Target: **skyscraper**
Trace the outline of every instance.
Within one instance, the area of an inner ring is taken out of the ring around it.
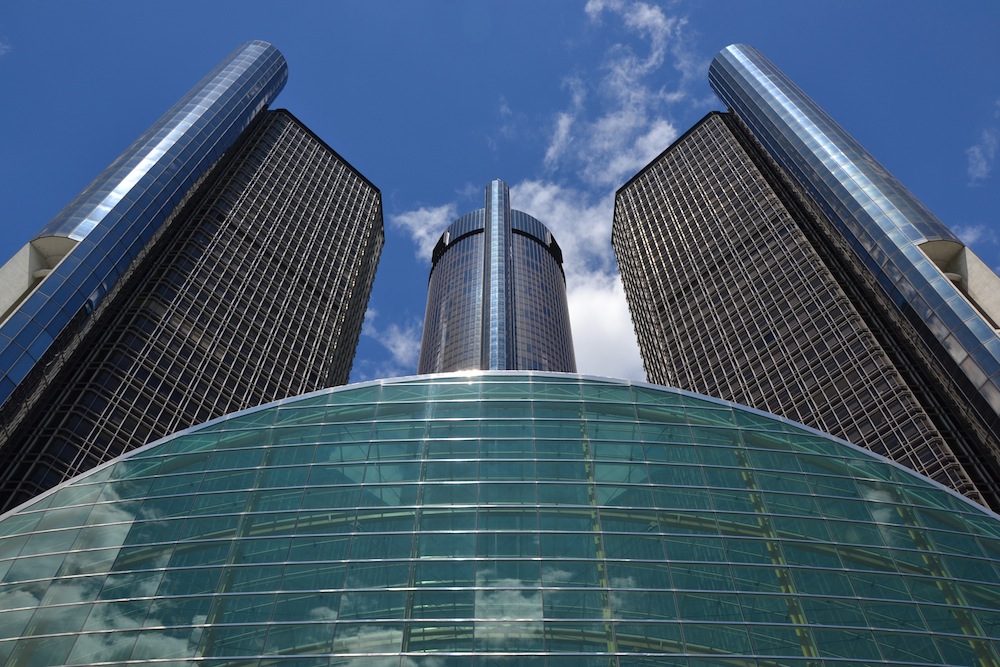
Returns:
[[[493,180],[485,190],[485,207],[458,218],[442,235],[433,251],[418,373],[432,373],[471,369],[508,370],[540,370],[575,372],[576,368],[569,319],[561,251],[552,234],[541,222],[526,213],[511,209],[508,186],[500,180]]]
[[[707,116],[619,190],[616,201],[613,241],[649,380],[714,395],[781,414],[873,449],[995,508],[1000,508],[1000,340],[995,329],[1000,281],[969,249],[832,119],[759,53],[747,46],[729,46],[716,57],[709,72],[712,85],[731,112]]]
[[[13,666],[172,664],[445,667],[500,664],[536,667],[808,667],[814,665],[997,665],[1000,657],[1000,518],[968,500],[865,450],[769,414],[663,387],[555,373],[486,371],[399,378],[324,390],[230,416],[168,438],[78,477],[0,519],[0,662]]]
[[[0,510],[8,508],[65,479],[136,446],[218,415],[347,380],[383,239],[380,191],[287,111],[263,111],[288,76],[283,59],[273,46],[253,41],[237,50],[166,114],[1,270],[19,279],[22,294],[8,294],[8,314],[1,325],[4,401],[0,411]]]

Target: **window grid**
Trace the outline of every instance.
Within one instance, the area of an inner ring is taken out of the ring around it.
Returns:
[[[738,138],[731,116],[712,113],[617,194],[613,241],[649,380],[723,398],[779,414],[874,450],[983,502],[983,495],[883,347],[807,238],[804,228],[815,223],[784,204]]]
[[[380,197],[377,190],[287,112],[264,112],[177,222],[178,232],[158,245],[153,265],[136,277],[134,290],[120,296],[120,310],[96,333],[90,348],[53,390],[45,405],[58,406],[26,422],[5,445],[9,462],[0,481],[9,508],[60,481],[135,447],[178,430],[239,409],[347,381],[383,239]]]
[[[30,653],[37,664],[137,664],[154,656],[245,661],[292,659],[416,662],[432,657],[447,664],[505,656],[548,664],[600,657],[604,664],[631,665],[643,660],[706,660],[735,665],[753,653],[785,666],[839,660],[967,664],[996,659],[1000,632],[1000,527],[995,516],[888,461],[792,423],[674,390],[558,375],[497,373],[388,380],[292,399],[188,431],[83,476],[0,521],[0,654],[15,662]]]

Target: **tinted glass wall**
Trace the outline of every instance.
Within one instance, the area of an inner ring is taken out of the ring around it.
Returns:
[[[388,380],[312,394],[217,420],[134,452],[75,480],[0,519],[0,655],[11,665],[129,664],[156,658],[180,665],[619,665],[728,665],[997,664],[1000,630],[1000,518],[924,478],[854,446],[769,415],[675,390],[555,374],[485,373]]]

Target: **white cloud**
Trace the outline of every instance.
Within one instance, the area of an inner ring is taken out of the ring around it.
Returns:
[[[685,98],[688,84],[702,72],[703,66],[685,47],[683,31],[687,23],[683,18],[667,16],[660,7],[644,2],[617,0],[591,0],[586,6],[587,15],[595,22],[609,14],[620,19],[629,31],[640,38],[647,47],[644,53],[638,53],[628,44],[618,43],[609,48],[602,70],[602,76],[587,86],[578,78],[568,78],[573,95],[569,109],[556,114],[545,155],[545,166],[551,170],[561,163],[571,171],[579,173],[588,185],[602,187],[616,187],[668,146],[680,134],[665,116],[668,106]],[[663,86],[664,77],[661,71],[668,56],[681,76],[671,91]],[[585,97],[594,101],[595,109],[586,109],[583,103]]]
[[[7,54],[12,51],[12,46],[8,43],[4,42],[0,42],[0,56],[3,56]]]
[[[505,95],[500,95],[497,110],[497,123],[495,127],[485,134],[484,139],[487,146],[492,152],[496,153],[500,151],[501,143],[500,139],[510,139],[518,136],[518,128],[525,120],[522,114],[515,114]]]
[[[604,273],[594,273],[587,276],[576,276],[568,288],[569,307],[578,371],[584,374],[631,379],[645,381],[646,377],[639,354],[632,323],[620,278],[616,275]]]
[[[441,234],[456,217],[456,205],[452,203],[436,207],[425,207],[395,215],[390,218],[390,225],[396,228],[402,229],[408,233],[417,245],[418,250],[417,257],[428,261],[431,257],[433,248]]]
[[[996,230],[986,225],[956,225],[952,227],[953,232],[968,246],[973,246],[979,244],[996,244],[1000,243]]]
[[[513,578],[499,578],[484,586],[481,580],[475,595],[475,629],[477,637],[481,637],[486,644],[499,647],[505,646],[514,627],[509,621],[516,620],[516,635],[521,638],[541,636],[543,628],[541,621],[543,617],[543,602],[541,592],[533,584]],[[558,591],[549,594],[554,598],[558,596]],[[525,622],[526,619],[537,619],[537,622]]]
[[[650,124],[648,131],[636,137],[632,146],[612,158],[608,169],[611,173],[622,174],[621,180],[622,182],[641,169],[666,148],[679,136],[677,129],[670,123],[661,119],[657,119]]]
[[[322,621],[336,621],[338,617],[338,611],[327,606],[314,607],[309,612],[309,618]]]
[[[485,188],[485,184],[468,182],[460,188],[456,188],[455,193],[460,199],[464,199],[477,200],[482,201]]]
[[[563,87],[571,92],[571,106],[570,110],[559,113],[556,118],[554,130],[545,153],[544,164],[547,168],[553,168],[570,144],[571,138],[571,130],[577,116],[582,111],[586,93],[582,80],[576,77],[569,77],[563,83]]]
[[[374,625],[347,626],[339,630],[333,644],[333,651],[339,655],[349,654],[353,652],[391,653],[400,651],[404,632],[394,627],[386,627]],[[374,667],[395,667],[400,664],[398,657],[385,656],[359,658],[356,664]],[[342,606],[350,608],[353,600],[362,603],[358,598],[363,596],[345,596]],[[404,657],[403,666],[417,664]],[[348,664],[355,662],[349,659]],[[359,604],[357,608],[365,608]]]
[[[410,325],[403,327],[393,323],[378,334],[379,341],[383,343],[390,352],[394,361],[407,366],[415,366],[419,355],[421,329],[419,325]]]
[[[967,171],[970,186],[976,186],[980,184],[990,176],[1000,145],[1000,130],[993,126],[982,130],[978,142],[966,149],[967,165]],[[994,102],[994,118],[1000,118],[1000,98]]]
[[[967,169],[970,185],[978,185],[990,175],[1000,144],[1000,134],[994,127],[982,131],[979,142],[965,150],[969,165]]]
[[[44,615],[36,613],[32,622],[56,627],[81,621],[75,617],[82,605],[95,600],[106,578],[102,576],[71,576],[106,572],[133,526],[135,508],[111,493],[101,498],[102,503],[94,506],[86,523],[102,526],[100,534],[83,531],[83,540],[61,565],[59,575],[47,588],[31,581],[14,586],[0,594],[0,608],[30,610],[44,603],[47,609]],[[176,658],[175,665],[190,665],[185,657],[193,654],[205,621],[205,615],[193,615],[190,619],[182,618],[180,624],[194,627],[162,632],[140,632],[134,646],[118,641],[125,632],[134,632],[144,627],[168,625],[161,619],[161,601],[155,599],[144,622],[119,604],[95,605],[82,628],[89,633],[80,636],[73,650],[73,657],[88,662],[121,661],[131,656],[138,659]],[[170,587],[171,578],[181,576],[176,572],[164,571],[171,554],[165,549],[141,566],[148,569],[116,573],[118,590],[129,596],[152,599],[160,589]],[[95,559],[95,546],[108,550]],[[36,572],[34,576],[52,576],[55,572]],[[30,614],[24,614],[22,621],[27,622]],[[160,570],[160,576],[149,575]]]
[[[361,334],[373,338],[391,354],[389,363],[379,365],[370,377],[396,377],[415,373],[419,356],[422,328],[420,321],[412,320],[401,325],[393,322],[383,328],[376,325],[375,320],[378,315],[377,310],[367,309]]]
[[[565,150],[570,140],[570,131],[575,119],[571,113],[563,112],[557,116],[555,129],[551,138],[545,154],[544,161],[546,165],[551,165],[555,163]]]
[[[541,220],[552,232],[563,251],[567,285],[567,293],[578,371],[586,374],[644,380],[645,376],[639,355],[631,319],[611,247],[611,228],[614,200],[611,192],[594,200],[587,192],[548,182],[528,180],[511,187],[511,205]]]
[[[511,186],[511,203],[513,208],[523,211],[541,220],[552,232],[563,251],[564,257],[564,268],[568,276],[579,273],[586,274],[592,271],[608,272],[613,266],[613,258],[610,244],[613,207],[613,194],[609,192],[595,201],[593,196],[586,191],[539,180],[526,180]]]

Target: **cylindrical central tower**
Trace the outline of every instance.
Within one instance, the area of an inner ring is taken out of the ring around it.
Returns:
[[[443,234],[434,248],[418,373],[433,373],[472,369],[495,370],[536,370],[576,372],[566,295],[561,251],[550,231],[536,218],[511,208],[508,186],[500,180],[493,180],[485,190],[485,207],[458,218]]]

